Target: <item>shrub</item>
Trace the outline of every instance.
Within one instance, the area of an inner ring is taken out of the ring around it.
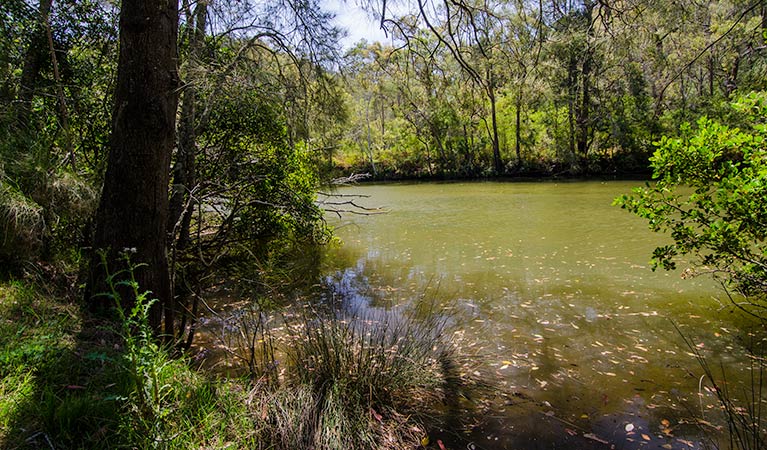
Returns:
[[[699,120],[695,129],[688,124],[682,125],[680,138],[664,137],[658,144],[658,148],[651,160],[655,182],[617,199],[616,204],[648,220],[651,230],[670,233],[674,243],[656,248],[653,255],[655,267],[675,268],[677,255],[688,255],[694,258],[691,273],[707,272],[716,275],[729,290],[743,296],[748,302],[735,301],[736,305],[753,314],[761,316],[767,299],[767,196],[767,93],[753,93],[734,103],[732,108],[748,119],[743,122],[748,124],[745,129],[733,128],[703,117]]]

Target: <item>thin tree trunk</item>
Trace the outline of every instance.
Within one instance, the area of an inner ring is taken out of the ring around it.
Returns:
[[[40,72],[47,56],[45,51],[47,47],[47,26],[49,19],[50,12],[52,8],[53,0],[40,0],[38,12],[38,19],[29,43],[22,70],[18,97],[17,122],[20,126],[24,127],[28,126],[31,110],[31,105],[35,94]]]
[[[582,67],[581,80],[582,84],[581,103],[576,119],[576,123],[578,128],[577,133],[577,147],[578,153],[581,158],[586,158],[588,151],[588,145],[590,118],[590,81],[591,67],[591,51],[587,50],[586,55]]]
[[[76,159],[70,130],[67,103],[60,74],[58,60],[56,54],[49,18],[47,16],[43,18],[45,27],[48,46],[52,65],[58,100],[60,122],[64,135],[65,142],[66,158],[70,165],[72,172],[76,171]]]
[[[488,68],[488,80],[487,91],[491,106],[491,115],[492,133],[491,137],[493,150],[493,158],[494,170],[496,174],[501,174],[503,171],[503,162],[501,158],[497,119],[495,88],[495,83],[493,77],[492,68]]]
[[[191,196],[191,192],[196,183],[196,157],[198,149],[196,143],[197,134],[196,125],[196,88],[197,70],[202,53],[202,45],[206,26],[207,12],[207,2],[198,2],[193,14],[186,8],[189,16],[186,22],[190,24],[189,36],[190,50],[188,57],[190,72],[187,76],[186,84],[182,93],[180,118],[178,129],[178,146],[176,162],[173,168],[173,187],[170,202],[170,219],[168,225],[172,236],[179,235],[175,244],[178,250],[183,250],[188,246],[190,239],[191,214],[194,207],[194,200]]]
[[[522,97],[522,90],[520,85],[517,92],[516,101],[515,124],[515,149],[517,161],[517,165],[521,166],[522,162],[521,153],[521,119]]]
[[[106,261],[112,274],[124,268],[119,253],[127,250],[133,254],[132,264],[147,264],[134,270],[140,291],[151,291],[151,298],[157,299],[150,310],[149,321],[155,332],[161,332],[162,319],[172,299],[166,250],[168,207],[169,168],[175,135],[175,120],[178,101],[177,46],[178,22],[178,5],[176,0],[123,0],[120,15],[120,49],[113,115],[110,149],[102,194],[96,217],[94,249],[106,252]],[[111,306],[104,298],[96,295],[107,290],[105,279],[106,273],[98,254],[93,254],[86,299],[93,308]],[[122,306],[130,308],[136,299],[126,295]]]
[[[576,84],[577,80],[577,76],[576,72],[577,68],[577,62],[574,57],[571,57],[570,63],[568,69],[568,88],[569,92],[568,99],[568,143],[569,157],[571,158],[571,162],[574,162],[576,155],[576,114],[577,88]]]
[[[196,202],[193,193],[197,180],[196,174],[197,138],[197,105],[196,84],[199,76],[198,69],[202,55],[202,46],[205,34],[208,2],[199,0],[193,13],[189,2],[185,0],[183,8],[187,15],[189,49],[188,62],[189,71],[182,95],[178,128],[178,148],[172,174],[173,182],[169,204],[169,236],[172,241],[171,275],[172,301],[169,306],[171,310],[165,314],[165,329],[167,333],[175,327],[175,317],[177,313],[181,315],[176,335],[181,340],[189,322],[187,341],[192,338],[197,313],[189,313],[186,306],[191,295],[189,282],[184,271],[178,273],[175,266],[177,254],[187,249],[191,241],[190,234],[191,220]],[[197,299],[195,298],[193,310],[196,309]]]

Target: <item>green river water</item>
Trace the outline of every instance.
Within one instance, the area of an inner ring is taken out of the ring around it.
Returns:
[[[721,364],[733,384],[746,377],[743,319],[733,311],[717,284],[708,278],[683,279],[680,272],[651,271],[649,261],[653,249],[668,239],[649,231],[644,221],[611,204],[614,198],[643,182],[485,182],[363,185],[339,189],[339,194],[364,196],[353,200],[362,206],[383,208],[383,214],[327,216],[342,244],[328,249],[324,279],[334,296],[350,307],[377,310],[427,299],[441,305],[454,319],[457,336],[479,360],[475,371],[496,386],[475,424],[461,440],[452,439],[446,429],[443,440],[469,448],[703,448],[719,418],[712,395],[699,382],[702,371],[675,329],[674,323],[691,338],[718,371]]]

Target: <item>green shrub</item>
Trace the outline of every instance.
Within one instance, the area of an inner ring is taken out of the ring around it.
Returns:
[[[654,183],[634,190],[633,195],[623,195],[615,203],[647,220],[652,231],[668,232],[674,243],[656,248],[653,255],[655,265],[668,269],[675,269],[677,256],[686,255],[694,258],[689,273],[711,273],[718,277],[730,293],[742,295],[748,302],[734,301],[737,306],[761,317],[767,296],[767,189],[767,93],[761,92],[742,97],[732,105],[734,111],[744,118],[745,128],[734,128],[703,117],[697,123],[697,128],[685,123],[681,128],[681,137],[663,137],[652,159]]]

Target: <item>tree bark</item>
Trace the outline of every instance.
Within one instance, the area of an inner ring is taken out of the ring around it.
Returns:
[[[29,43],[22,70],[20,82],[20,87],[18,96],[17,123],[24,127],[28,126],[31,109],[31,104],[35,94],[37,82],[39,78],[40,71],[48,56],[46,49],[48,48],[47,37],[48,22],[53,0],[40,0],[38,12],[38,19]]]
[[[166,244],[168,208],[169,168],[175,135],[175,122],[178,99],[177,48],[178,20],[178,5],[176,0],[123,0],[120,15],[120,48],[110,147],[103,189],[97,213],[93,248],[106,251],[106,261],[111,274],[125,267],[119,255],[125,249],[132,249],[132,264],[147,264],[134,270],[140,291],[152,291],[151,297],[158,300],[151,308],[149,321],[155,332],[160,332],[164,309],[171,300]],[[94,251],[86,294],[88,303],[95,309],[111,305],[96,294],[107,291],[105,280],[106,272],[98,254]],[[135,298],[123,297],[123,307],[130,307]]]
[[[578,153],[580,157],[586,159],[588,152],[588,142],[590,134],[590,87],[591,64],[592,62],[591,49],[587,48],[584,60],[582,65],[581,76],[582,89],[581,96],[580,108],[576,108],[577,112],[576,123],[578,128],[577,147]]]
[[[207,9],[207,2],[200,1],[197,5],[193,14],[187,7],[188,15],[187,21],[189,28],[189,72],[182,95],[180,117],[178,128],[178,147],[175,164],[173,168],[173,187],[170,200],[170,218],[168,225],[170,234],[174,237],[178,235],[176,246],[178,250],[183,250],[188,246],[190,239],[190,222],[191,214],[194,204],[190,196],[196,183],[197,127],[196,123],[197,113],[197,91],[196,84],[197,72],[202,56],[202,46],[206,27]]]
[[[493,86],[490,86],[489,93],[491,108],[492,136],[494,170],[496,174],[502,174],[504,170],[503,163],[500,152],[500,147],[497,121],[496,100],[495,94]]]
[[[522,163],[521,150],[521,119],[522,97],[522,88],[521,85],[518,89],[516,98],[515,125],[515,150],[517,161],[517,166],[521,167]]]

